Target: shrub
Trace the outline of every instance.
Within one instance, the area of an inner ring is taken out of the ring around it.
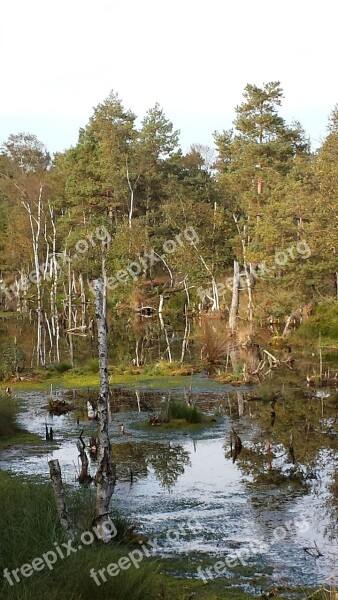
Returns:
[[[95,374],[99,372],[99,362],[97,358],[93,358],[93,359],[88,360],[86,364],[86,370],[91,373]]]
[[[61,374],[72,369],[72,364],[65,361],[62,362],[60,362],[54,365],[54,367],[53,367],[55,371]]]

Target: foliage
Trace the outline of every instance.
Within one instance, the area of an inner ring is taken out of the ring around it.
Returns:
[[[234,257],[243,269],[246,263],[251,265],[254,317],[258,325],[271,315],[281,321],[296,308],[310,301],[337,297],[337,223],[338,173],[337,168],[338,134],[338,110],[334,109],[329,120],[328,135],[316,153],[312,152],[306,135],[299,122],[288,123],[280,114],[284,92],[279,81],[271,81],[259,86],[249,83],[244,90],[242,103],[236,107],[233,129],[214,133],[216,151],[196,143],[184,154],[179,146],[179,133],[160,105],[156,104],[139,120],[114,91],[95,107],[87,123],[81,128],[76,145],[50,159],[48,151],[34,135],[25,133],[9,136],[0,149],[0,262],[2,277],[0,299],[3,309],[21,312],[38,311],[46,346],[56,344],[55,318],[71,329],[69,304],[92,307],[91,283],[93,278],[103,275],[107,277],[108,306],[138,307],[150,299],[157,304],[159,294],[165,298],[164,309],[183,310],[189,304],[189,310],[217,308],[214,294],[221,282],[231,277]],[[212,349],[206,350],[212,365],[223,352],[222,342]],[[247,293],[244,284],[240,292],[240,318],[247,319],[245,305]],[[123,346],[116,360],[121,363],[133,360]],[[229,311],[230,290],[223,297],[220,308]],[[192,240],[183,235],[187,228],[194,229]],[[39,274],[40,283],[27,276]],[[302,251],[306,242],[310,252]],[[100,236],[103,227],[108,235]]]
[[[18,373],[19,367],[23,362],[26,356],[24,351],[16,344],[6,346],[3,350],[2,355],[2,364],[6,375],[13,375]]]
[[[174,401],[169,403],[168,411],[169,415],[169,419],[184,419],[189,423],[193,424],[201,423],[203,419],[203,415],[195,405],[191,406],[183,402]]]
[[[319,303],[316,307],[314,314],[309,317],[309,319],[302,323],[300,327],[295,334],[295,339],[304,339],[302,340],[310,339],[318,341],[319,337],[332,341],[337,341],[338,337],[338,303],[332,300]]]
[[[62,362],[60,362],[54,365],[53,369],[58,373],[61,374],[72,369],[72,367],[71,363],[64,361]]]

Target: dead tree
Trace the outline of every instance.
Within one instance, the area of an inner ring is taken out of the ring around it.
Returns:
[[[65,529],[70,530],[73,528],[73,525],[69,515],[67,507],[65,498],[65,494],[63,485],[60,465],[58,460],[55,459],[48,462],[55,498],[57,510],[59,518],[61,524]]]
[[[239,268],[239,264],[235,259],[234,261],[233,287],[232,290],[232,298],[229,317],[229,327],[232,333],[236,332],[237,326],[237,318],[239,303],[239,293],[240,281]]]
[[[79,452],[79,456],[81,461],[81,470],[78,479],[79,483],[88,483],[92,481],[92,477],[88,474],[89,463],[87,455],[85,449],[85,444],[82,437],[83,429],[79,435],[79,439],[77,442],[77,447]]]
[[[37,343],[36,347],[37,357],[37,366],[44,363],[42,348],[42,303],[41,280],[41,267],[39,259],[39,248],[41,228],[42,219],[43,203],[42,197],[43,195],[43,184],[41,183],[39,187],[38,199],[36,203],[37,209],[37,215],[34,217],[30,203],[26,200],[22,200],[22,203],[28,214],[30,223],[31,233],[31,238],[33,250],[35,272],[37,295],[37,316],[38,320],[37,327]]]
[[[116,477],[116,470],[112,460],[108,426],[109,402],[109,386],[108,363],[107,336],[107,325],[104,310],[104,303],[103,292],[104,284],[102,279],[98,279],[94,281],[95,303],[95,312],[97,323],[100,382],[100,390],[97,407],[98,431],[99,450],[98,457],[98,468],[95,477],[95,481],[97,490],[96,499],[96,510],[95,525],[99,528],[101,539],[106,543],[111,541],[113,525],[107,531],[107,524],[110,520],[109,513],[109,507],[114,488]]]
[[[231,433],[230,440],[230,454],[232,458],[234,463],[241,452],[242,450],[242,443],[240,438],[237,433],[233,428]]]

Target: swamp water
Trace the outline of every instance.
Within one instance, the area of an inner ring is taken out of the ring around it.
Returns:
[[[243,552],[244,565],[239,562],[232,568],[226,568],[227,585],[242,585],[250,592],[257,593],[272,586],[287,590],[288,584],[304,586],[319,585],[336,570],[338,559],[337,532],[338,498],[337,464],[338,432],[335,390],[326,392],[290,387],[276,401],[256,399],[259,390],[219,384],[198,375],[185,380],[172,378],[146,382],[129,387],[115,386],[112,391],[110,432],[118,478],[113,497],[113,506],[133,521],[144,537],[157,542],[156,554],[166,557],[165,567],[169,572],[199,578],[208,567],[216,577],[213,565],[236,551]],[[0,468],[22,475],[48,480],[48,459],[59,458],[64,481],[75,486],[78,467],[77,438],[82,429],[85,441],[96,432],[96,422],[87,419],[86,400],[95,396],[95,390],[56,390],[55,394],[76,404],[76,411],[60,416],[51,416],[47,410],[48,394],[41,392],[24,392],[16,394],[22,399],[22,410],[17,418],[22,427],[45,438],[45,424],[53,428],[54,442],[45,442],[36,446],[11,448],[0,452]],[[173,430],[155,426],[147,426],[150,416],[165,411],[168,403],[174,400],[193,401],[203,412],[215,418],[212,423]],[[231,455],[230,440],[232,427],[240,436],[244,447],[234,463]],[[316,545],[323,555],[316,559],[303,549]],[[288,448],[292,431],[295,460],[294,464]],[[96,472],[95,460],[91,460],[91,473]],[[251,549],[264,542],[257,554]],[[125,434],[120,433],[123,423]]]

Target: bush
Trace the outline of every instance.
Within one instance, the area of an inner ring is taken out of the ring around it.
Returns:
[[[88,372],[95,374],[99,372],[99,362],[97,358],[93,358],[93,359],[88,360],[85,367]]]
[[[6,376],[13,375],[17,375],[20,368],[22,368],[26,356],[24,351],[14,343],[13,345],[9,345],[4,348],[2,354],[3,369]]]
[[[314,340],[318,339],[320,334],[325,339],[337,341],[338,335],[338,304],[335,300],[330,302],[322,302],[317,305],[313,314],[305,321],[301,325],[294,335],[295,339]]]
[[[62,362],[60,362],[54,365],[54,367],[53,367],[55,371],[61,374],[72,369],[72,364],[65,361]]]

